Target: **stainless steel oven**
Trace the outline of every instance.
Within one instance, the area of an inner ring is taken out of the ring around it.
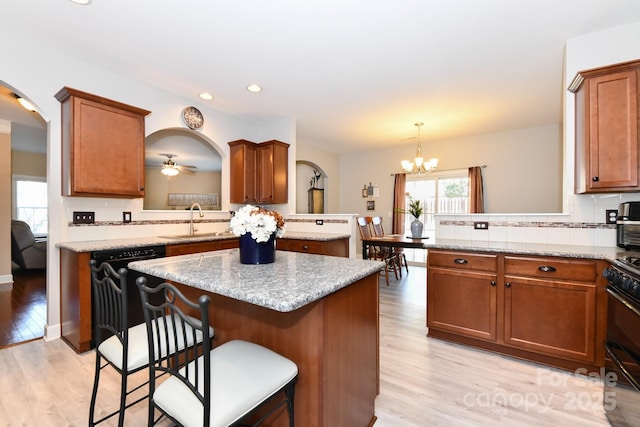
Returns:
[[[610,423],[614,427],[640,426],[640,256],[625,255],[614,261],[611,267],[605,270],[604,275],[608,281],[607,292],[608,296],[607,317],[607,337],[604,345],[606,350],[603,405]]]

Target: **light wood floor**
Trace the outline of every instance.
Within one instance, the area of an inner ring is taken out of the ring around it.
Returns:
[[[381,392],[376,401],[377,427],[446,426],[608,426],[602,410],[602,387],[599,383],[561,371],[432,339],[426,338],[425,315],[425,269],[412,266],[402,280],[392,280],[388,288],[381,280],[380,317],[381,337]],[[38,340],[0,350],[0,426],[86,426],[95,359],[93,351],[78,355],[61,340],[48,342]],[[117,394],[117,376],[108,375],[104,384],[106,390],[98,404],[99,410],[105,410]],[[127,426],[146,426],[146,404],[140,404],[127,411]]]

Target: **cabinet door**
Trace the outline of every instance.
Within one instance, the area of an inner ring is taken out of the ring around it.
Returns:
[[[253,203],[257,202],[256,194],[258,177],[256,151],[255,144],[248,141],[235,141],[230,143],[230,199],[231,203]]]
[[[265,142],[257,145],[258,171],[259,171],[257,200],[262,203],[288,203],[288,144],[273,140]]]
[[[151,112],[139,108],[70,88],[64,87],[55,96],[62,104],[62,194],[66,196],[95,196],[140,197],[144,195],[144,117]]]
[[[596,324],[596,285],[520,278],[506,276],[504,299],[504,343],[508,345],[548,355],[588,362],[595,362]]]
[[[627,70],[598,76],[586,79],[583,87],[576,97],[577,138],[576,157],[576,193],[612,191],[621,191],[638,190],[638,103],[637,70]]]
[[[427,284],[427,327],[470,337],[491,341],[496,341],[496,275],[492,274],[436,268],[429,268]]]
[[[72,180],[73,193],[140,196],[144,195],[144,120],[140,115],[76,97],[74,101],[74,130]]]
[[[274,148],[272,144],[260,144],[257,148],[258,167],[259,171],[258,192],[258,201],[264,203],[272,203],[274,199],[273,198],[274,191],[273,172],[274,167],[273,164]]]

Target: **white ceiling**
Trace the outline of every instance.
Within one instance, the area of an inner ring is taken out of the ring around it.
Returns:
[[[421,135],[423,141],[559,123],[561,119],[563,52],[565,40],[579,35],[640,20],[640,1],[634,0],[276,0],[92,0],[91,6],[78,6],[67,0],[6,0],[0,6],[1,25],[14,27],[15,33],[182,96],[195,99],[202,90],[213,94],[212,108],[234,115],[253,117],[291,116],[297,119],[298,140],[340,153],[408,144],[407,138],[416,135],[415,121],[425,122]],[[255,82],[265,89],[259,94],[250,94],[244,87]]]

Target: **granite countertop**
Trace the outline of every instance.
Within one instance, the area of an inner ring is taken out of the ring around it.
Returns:
[[[61,242],[56,244],[56,247],[68,249],[77,252],[88,252],[100,250],[123,249],[136,247],[160,245],[169,245],[202,241],[206,241],[236,239],[236,235],[226,232],[218,233],[206,233],[196,234],[192,236],[186,235],[175,235],[129,238],[118,239],[98,240],[70,242]]]
[[[129,269],[158,277],[281,312],[290,312],[320,299],[384,268],[384,262],[377,261],[327,256],[276,250],[276,261],[270,264],[256,265],[246,265],[239,263],[239,249],[229,249],[217,251],[132,262],[128,264]]]
[[[119,239],[100,240],[69,242],[63,242],[56,244],[56,247],[71,250],[75,252],[89,252],[103,250],[121,249],[146,246],[163,245],[171,245],[203,241],[207,241],[237,239],[238,237],[229,232],[196,233],[194,236],[184,235],[171,235],[150,237]],[[283,237],[291,239],[328,241],[352,237],[348,234],[322,233],[289,232]]]
[[[507,253],[525,255],[553,256],[575,258],[598,259],[604,259],[608,261],[612,261],[621,256],[622,253],[627,253],[622,248],[616,247],[605,247],[573,245],[540,244],[536,243],[492,242],[449,239],[433,239],[425,242],[424,248],[459,250],[482,252]]]

